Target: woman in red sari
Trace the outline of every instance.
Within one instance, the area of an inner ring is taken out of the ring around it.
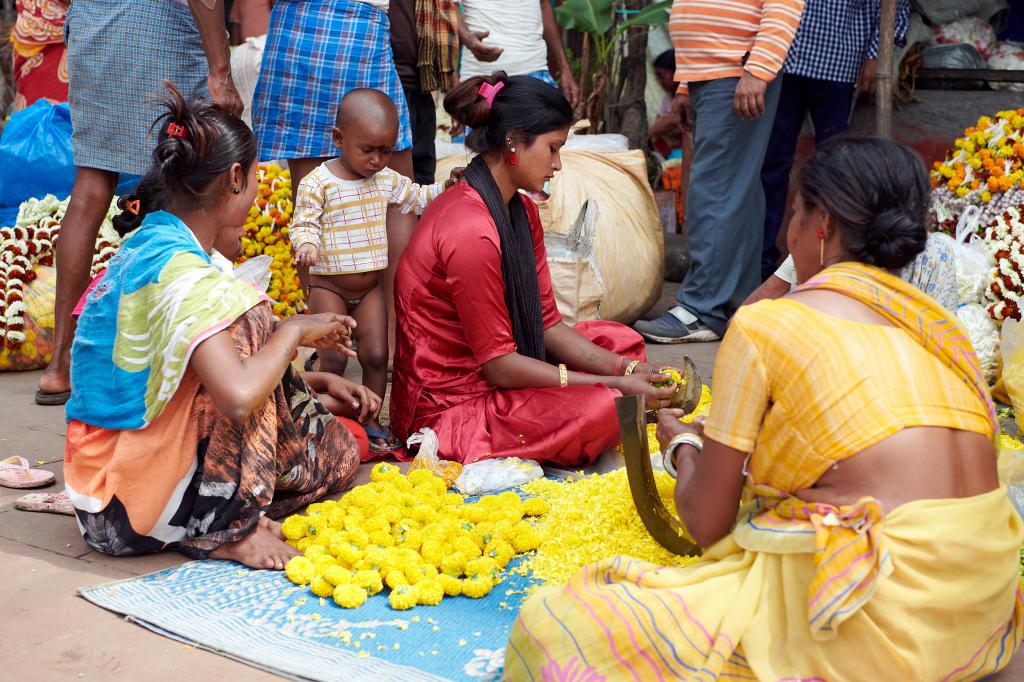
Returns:
[[[570,327],[563,322],[555,304],[537,206],[519,191],[539,191],[561,166],[559,155],[572,121],[572,108],[558,89],[528,76],[510,77],[499,71],[491,76],[468,79],[446,97],[445,106],[455,119],[473,129],[466,144],[479,155],[468,165],[463,180],[428,206],[399,264],[396,277],[397,343],[391,407],[392,428],[403,437],[427,426],[437,433],[442,457],[468,463],[492,457],[517,457],[574,466],[586,464],[620,441],[613,399],[623,394],[644,394],[650,407],[667,404],[673,389],[659,389],[652,385],[667,378],[646,362],[641,337],[623,324],[596,321]]]

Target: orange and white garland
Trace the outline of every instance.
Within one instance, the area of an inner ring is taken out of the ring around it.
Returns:
[[[261,164],[257,170],[259,189],[246,221],[241,253],[236,263],[261,255],[267,255],[273,259],[270,267],[271,279],[267,294],[273,301],[273,313],[280,318],[291,316],[304,309],[304,298],[295,266],[293,250],[288,235],[294,206],[291,189],[290,172],[276,164]]]
[[[53,265],[60,224],[69,202],[57,200],[52,194],[40,199],[30,199],[21,205],[16,223],[13,227],[0,227],[0,344],[6,347],[17,347],[25,341],[25,289],[36,277],[36,267]],[[117,210],[115,197],[102,224],[97,240],[91,271],[94,276],[116,252],[122,240],[113,229],[111,221]]]

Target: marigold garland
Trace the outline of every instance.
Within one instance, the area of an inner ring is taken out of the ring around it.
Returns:
[[[21,205],[15,225],[11,227],[0,227],[0,340],[5,348],[15,348],[25,343],[25,288],[36,279],[36,267],[53,265],[60,224],[68,205],[68,199],[61,201],[51,194],[39,199],[30,199]],[[122,240],[112,227],[112,218],[117,212],[115,196],[99,229],[91,271],[93,276],[99,272],[116,252]]]
[[[994,117],[982,116],[974,127],[966,128],[964,136],[954,141],[954,149],[949,152],[945,161],[933,165],[932,180],[933,187],[943,186],[958,196],[963,197],[971,193],[978,193],[983,202],[988,203],[993,194],[1019,187],[1024,179],[1024,143],[1021,138],[1024,127],[1024,108],[1017,110],[1000,111]]]
[[[982,116],[975,126],[968,127],[961,138],[957,139],[944,160],[933,165],[931,180],[934,189],[931,216],[933,227],[952,233],[960,216],[967,206],[976,205],[983,209],[981,225],[986,225],[998,214],[1010,207],[1024,204],[1024,194],[1021,189],[1024,178],[1024,108],[1017,110],[1000,111],[993,116]]]
[[[257,169],[259,187],[255,201],[248,215],[238,263],[259,255],[272,256],[271,281],[266,295],[274,301],[273,311],[279,318],[294,315],[304,307],[304,300],[295,265],[293,251],[288,235],[293,210],[290,171],[275,164],[260,164]]]

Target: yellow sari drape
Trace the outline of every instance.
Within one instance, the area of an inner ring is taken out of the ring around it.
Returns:
[[[731,680],[974,680],[1005,667],[1020,644],[1024,614],[1019,578],[1019,549],[1024,538],[1024,524],[1001,489],[965,499],[918,500],[887,511],[872,497],[844,507],[805,503],[775,481],[747,487],[754,500],[741,508],[734,531],[706,551],[700,562],[684,568],[665,568],[619,556],[583,568],[564,588],[542,588],[524,604],[507,646],[505,674],[509,680]],[[838,291],[866,303],[909,334],[977,393],[997,430],[993,406],[969,343],[956,322],[930,298],[894,277],[869,266],[844,264],[830,268],[804,286]]]

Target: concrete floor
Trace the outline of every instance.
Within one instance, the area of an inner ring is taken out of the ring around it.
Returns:
[[[7,650],[0,679],[46,682],[61,680],[95,680],[156,681],[240,679],[245,680],[271,680],[277,677],[234,661],[154,634],[75,596],[79,588],[149,573],[183,563],[186,559],[174,553],[118,558],[104,556],[89,549],[84,543],[71,516],[18,512],[12,504],[24,492],[0,487],[0,585],[0,639]],[[62,490],[62,464],[65,428],[62,408],[34,406],[33,399],[39,372],[0,374],[0,404],[7,416],[0,437],[0,459],[19,454],[38,467],[56,472],[57,482],[44,491]],[[651,346],[651,360],[676,365],[684,352],[691,354],[705,382],[711,382],[711,368],[718,343],[687,346]],[[1018,655],[1014,672],[1003,672],[1001,680],[1024,680],[1024,658]],[[676,285],[667,283],[663,299],[652,315],[667,309]],[[368,479],[368,468],[364,468],[357,482]],[[604,462],[602,467],[615,466],[615,462]]]

